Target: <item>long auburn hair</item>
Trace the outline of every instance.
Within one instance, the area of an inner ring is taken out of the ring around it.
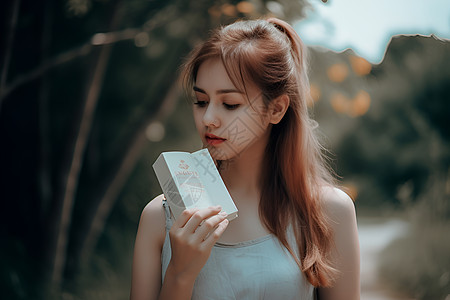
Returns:
[[[314,133],[314,122],[310,119],[307,105],[310,95],[307,73],[306,49],[298,35],[288,23],[275,18],[264,20],[239,21],[214,31],[208,40],[193,50],[183,68],[185,91],[192,91],[200,65],[207,60],[213,58],[220,58],[231,80],[236,87],[245,91],[245,82],[252,82],[261,90],[266,107],[274,99],[284,94],[288,95],[290,101],[289,106],[282,120],[277,124],[272,126],[263,162],[265,169],[271,172],[263,172],[260,179],[261,195],[259,210],[260,218],[269,231],[274,234],[292,255],[309,282],[315,286],[331,286],[337,274],[331,259],[331,250],[333,246],[333,235],[331,227],[325,216],[321,203],[321,188],[334,185],[333,177],[324,159],[323,149]],[[300,256],[296,255],[288,241],[287,232],[291,224]]]

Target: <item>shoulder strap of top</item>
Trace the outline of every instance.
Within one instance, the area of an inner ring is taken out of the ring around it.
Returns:
[[[166,198],[164,198],[162,202],[164,208],[166,225],[165,224],[166,231],[169,231],[173,224],[173,221],[171,217],[171,212],[168,204]]]

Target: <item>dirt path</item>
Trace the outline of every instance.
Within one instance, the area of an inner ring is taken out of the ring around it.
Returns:
[[[358,221],[358,228],[360,241],[361,261],[361,300],[413,300],[396,295],[386,287],[385,287],[378,281],[377,270],[379,259],[378,255],[390,242],[407,231],[408,227],[404,221],[394,219],[380,220],[379,219],[359,218]]]

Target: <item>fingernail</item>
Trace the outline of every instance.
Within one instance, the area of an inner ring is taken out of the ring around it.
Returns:
[[[218,209],[222,209],[223,208],[219,205],[214,208]]]
[[[218,214],[222,216],[227,216],[228,214],[224,211],[223,211]]]

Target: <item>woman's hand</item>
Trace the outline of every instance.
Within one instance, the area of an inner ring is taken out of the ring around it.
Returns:
[[[172,251],[172,256],[166,274],[166,280],[168,276],[180,283],[189,285],[194,284],[196,278],[205,264],[209,257],[213,246],[223,233],[227,227],[229,222],[226,218],[227,214],[224,212],[220,213],[222,207],[218,206],[204,209],[192,209],[183,211],[171,228],[169,233]]]

